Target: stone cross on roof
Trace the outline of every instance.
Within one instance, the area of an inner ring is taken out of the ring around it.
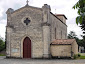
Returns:
[[[27,1],[27,6],[29,2],[28,0],[27,0],[26,3]]]

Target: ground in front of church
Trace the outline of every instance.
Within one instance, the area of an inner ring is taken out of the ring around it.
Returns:
[[[85,64],[85,59],[74,60],[70,59],[48,59],[50,60],[46,59],[6,59],[5,56],[0,56],[0,64]]]

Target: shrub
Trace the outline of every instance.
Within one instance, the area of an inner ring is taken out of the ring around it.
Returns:
[[[74,59],[75,59],[79,56],[76,55],[74,55]]]
[[[4,50],[5,48],[5,43],[0,37],[0,51]]]
[[[5,56],[5,54],[0,54],[0,56]]]
[[[78,54],[75,54],[74,57],[74,59],[76,59],[80,57],[82,55]]]
[[[82,55],[78,54],[78,58],[79,57]]]

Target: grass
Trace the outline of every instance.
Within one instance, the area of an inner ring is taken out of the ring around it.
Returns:
[[[1,54],[0,55],[1,56],[5,56],[7,55]]]
[[[80,56],[80,59],[85,59],[85,56]]]
[[[80,54],[75,54],[74,57],[74,59],[85,59],[85,53],[78,53]]]
[[[79,59],[85,59],[85,53],[79,53],[80,55]]]

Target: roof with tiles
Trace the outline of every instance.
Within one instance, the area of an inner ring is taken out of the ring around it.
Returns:
[[[76,39],[57,39],[51,42],[53,43],[50,44],[55,45],[68,45],[72,44],[75,40]]]
[[[55,14],[55,16],[64,16],[66,20],[68,18],[63,14]]]

